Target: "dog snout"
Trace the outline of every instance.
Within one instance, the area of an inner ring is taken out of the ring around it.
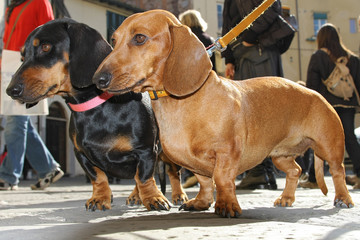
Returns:
[[[101,72],[103,73],[98,73],[94,75],[93,81],[97,86],[100,89],[104,89],[108,88],[112,79],[112,74],[108,73],[105,73]]]
[[[24,85],[22,83],[18,83],[13,86],[9,86],[6,90],[6,92],[10,97],[15,98],[19,97],[23,94],[24,90]]]

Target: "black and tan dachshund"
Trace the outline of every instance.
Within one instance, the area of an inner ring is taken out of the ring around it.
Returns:
[[[14,99],[31,104],[36,103],[42,99],[56,95],[61,95],[65,100],[72,111],[70,122],[69,135],[73,143],[76,156],[80,164],[92,182],[93,188],[93,195],[86,203],[86,209],[99,210],[111,209],[112,193],[108,183],[107,174],[121,178],[135,178],[136,184],[135,188],[127,200],[127,204],[142,203],[149,210],[166,210],[170,209],[170,203],[157,187],[153,176],[157,157],[157,128],[150,104],[145,95],[132,93],[116,96],[100,91],[92,83],[92,77],[98,66],[107,55],[112,51],[111,47],[97,31],[84,24],[68,19],[52,21],[34,30],[29,36],[22,51],[23,63],[13,77],[7,89],[7,94]],[[177,170],[173,166],[168,172],[173,190],[172,195],[174,203],[180,203],[188,198],[181,187]]]

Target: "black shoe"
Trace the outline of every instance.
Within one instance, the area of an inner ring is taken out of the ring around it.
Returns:
[[[274,172],[271,172],[267,171],[268,183],[267,188],[265,189],[273,190],[277,190],[276,178]]]
[[[236,187],[237,190],[241,190],[239,189],[245,190],[266,189],[273,190],[277,190],[277,187],[276,180],[274,172],[269,173],[269,172],[259,174],[259,172],[254,171],[250,170],[248,173]]]
[[[265,174],[257,175],[257,176],[253,174],[252,173],[250,170],[249,172],[236,187],[237,190],[248,190],[263,189],[267,189],[269,184],[267,180],[267,178]]]
[[[0,190],[18,190],[18,186],[19,185],[15,184],[6,183],[4,180],[0,179]]]

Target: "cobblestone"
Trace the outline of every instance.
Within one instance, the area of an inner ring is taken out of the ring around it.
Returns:
[[[228,219],[215,216],[213,205],[208,211],[200,212],[190,212],[178,211],[178,206],[174,206],[170,211],[148,211],[143,207],[130,207],[125,205],[125,200],[134,187],[134,180],[121,180],[120,184],[111,184],[114,197],[113,208],[105,212],[101,211],[91,212],[85,210],[85,202],[92,194],[92,185],[85,182],[85,176],[71,178],[67,176],[43,191],[30,191],[30,185],[34,181],[22,181],[18,191],[0,191],[0,239],[32,239],[36,240],[79,239],[212,239],[339,239],[359,239],[360,233],[360,191],[351,190],[352,186],[348,186],[355,205],[353,209],[338,209],[333,207],[334,190],[331,177],[325,178],[329,191],[327,196],[322,195],[321,191],[317,189],[306,189],[298,188],[296,192],[296,200],[293,207],[280,208],[272,206],[274,201],[280,194],[285,184],[285,178],[277,178],[279,190],[271,190],[237,191],[237,197],[243,212],[239,219]],[[195,196],[200,188],[194,187],[186,190],[190,198]],[[166,186],[168,190],[166,197],[171,198],[170,187]]]

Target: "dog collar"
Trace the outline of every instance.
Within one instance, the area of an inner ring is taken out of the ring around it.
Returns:
[[[156,100],[161,97],[165,97],[170,95],[164,90],[160,90],[162,91],[148,91],[149,95],[152,100]]]
[[[113,96],[113,95],[107,92],[103,92],[102,94],[95,97],[83,103],[78,104],[74,104],[68,103],[69,106],[73,111],[78,112],[83,112],[91,109],[96,107],[100,105],[106,101]]]

